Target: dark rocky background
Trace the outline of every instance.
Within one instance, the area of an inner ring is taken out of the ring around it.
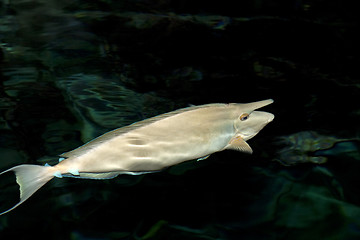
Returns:
[[[358,101],[360,89],[359,72],[359,16],[355,1],[292,0],[286,1],[211,1],[82,0],[2,0],[0,6],[0,172],[18,164],[56,164],[58,154],[71,150],[107,131],[162,113],[193,104],[224,102],[248,102],[272,98],[276,101],[265,110],[275,114],[275,120],[249,143],[254,150],[253,156],[229,151],[214,154],[203,162],[191,161],[158,173],[141,176],[124,176],[104,181],[69,179],[54,179],[16,210],[0,217],[0,239],[143,239],[215,239],[219,240],[256,239],[356,239],[360,237],[359,134],[360,107]],[[0,211],[4,211],[18,201],[18,190],[11,173],[0,176]]]

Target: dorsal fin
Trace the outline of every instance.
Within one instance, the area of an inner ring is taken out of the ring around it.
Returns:
[[[79,147],[71,151],[61,154],[60,157],[68,158],[71,157],[77,157],[87,152],[91,149],[94,148],[100,144],[121,135],[142,127],[147,126],[155,122],[161,121],[163,119],[174,116],[178,114],[199,109],[204,108],[217,106],[219,107],[226,106],[226,104],[215,103],[213,104],[209,104],[189,107],[180,109],[170,112],[166,113],[143,120],[124,127],[113,130],[102,135]]]

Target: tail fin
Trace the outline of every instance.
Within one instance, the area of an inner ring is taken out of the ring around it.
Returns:
[[[14,171],[16,176],[16,181],[20,187],[20,201],[16,205],[9,209],[1,213],[0,215],[4,214],[16,208],[30,197],[40,188],[44,185],[54,177],[52,167],[48,166],[29,165],[25,164],[23,165],[16,166],[5,171],[0,174],[1,175],[5,173],[10,171]]]

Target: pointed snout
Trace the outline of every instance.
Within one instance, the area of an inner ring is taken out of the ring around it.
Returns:
[[[266,100],[259,101],[251,103],[250,103],[254,111],[255,110],[261,108],[270,104],[274,102],[274,100],[272,99],[268,99]]]

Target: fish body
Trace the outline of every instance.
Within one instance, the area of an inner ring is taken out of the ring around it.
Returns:
[[[209,104],[181,109],[138,122],[128,126],[111,131],[69,152],[60,155],[60,161],[57,165],[53,166],[19,165],[3,172],[15,171],[17,182],[20,186],[20,202],[12,208],[0,214],[3,214],[15,208],[27,199],[43,185],[54,177],[60,177],[64,176],[81,178],[104,179],[112,178],[122,174],[131,174],[135,175],[157,171],[193,159],[204,159],[212,153],[228,149],[233,149],[249,153],[253,152],[246,141],[254,136],[267,124],[273,120],[274,114],[254,110],[274,102],[270,99],[262,101],[244,104]]]
[[[347,138],[349,139],[338,138],[334,136],[328,136],[320,134],[315,131],[302,131],[293,134],[279,137],[276,143],[282,147],[277,153],[277,157],[275,160],[279,161],[282,165],[288,166],[297,164],[302,163],[309,163],[322,164],[327,162],[327,157],[336,155],[340,153],[344,154],[352,152],[357,152],[358,150],[355,143],[360,140],[357,138]]]

